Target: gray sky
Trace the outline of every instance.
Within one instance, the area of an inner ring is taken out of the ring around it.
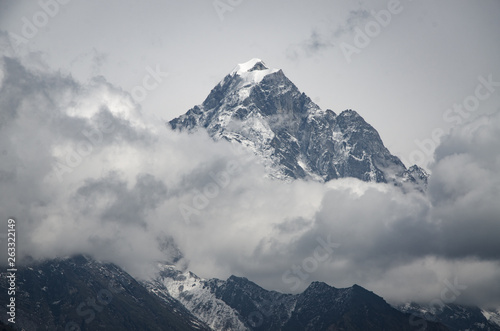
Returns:
[[[225,1],[227,11],[218,12],[212,1],[68,1],[67,5],[45,0],[45,9],[37,2],[0,0],[0,50],[2,54],[0,76],[0,219],[14,216],[20,220],[21,252],[37,257],[60,256],[82,251],[118,263],[134,275],[143,276],[149,262],[176,254],[171,250],[158,250],[158,241],[174,240],[184,254],[183,265],[205,277],[245,276],[267,288],[286,292],[302,290],[311,280],[321,280],[339,288],[357,283],[393,301],[415,299],[425,302],[440,298],[447,281],[468,287],[455,300],[463,302],[500,305],[499,191],[500,107],[499,27],[500,2],[496,1],[377,1],[352,3],[345,1]],[[160,121],[172,119],[203,101],[215,84],[240,63],[257,56],[269,66],[281,68],[292,81],[322,107],[339,112],[348,108],[354,109],[379,131],[387,147],[407,163],[414,159],[433,173],[427,195],[405,194],[384,185],[346,179],[324,184],[299,181],[289,184],[263,179],[264,169],[250,157],[236,156],[225,143],[215,144],[201,134],[190,136],[167,131]],[[199,192],[213,188],[213,175],[234,168],[229,183],[205,203],[199,200]],[[313,253],[328,240],[338,245],[324,262]],[[180,205],[201,207],[186,221]],[[392,11],[390,21],[379,23],[372,13]],[[455,129],[439,144],[432,131]],[[294,265],[311,269],[299,283]],[[370,39],[359,37],[359,29],[369,31]],[[438,146],[435,164],[430,164],[434,146]],[[464,109],[454,112],[454,103]],[[357,47],[353,55],[344,53]]]
[[[410,155],[415,150],[424,150],[414,140],[432,139],[432,131],[437,128],[447,130],[455,123],[442,119],[445,111],[475,92],[479,76],[493,75],[493,79],[500,80],[500,69],[497,64],[500,47],[496,32],[500,30],[500,4],[496,1],[356,1],[304,1],[222,0],[218,11],[212,0],[168,1],[87,1],[71,0],[45,11],[56,13],[44,22],[42,7],[36,2],[2,0],[0,4],[0,29],[23,36],[24,17],[32,23],[40,22],[37,30],[25,45],[28,50],[40,52],[41,59],[53,68],[67,73],[84,82],[95,75],[103,75],[110,82],[130,92],[137,85],[141,85],[148,68],[159,67],[170,74],[140,102],[146,114],[169,120],[202,102],[213,86],[237,64],[255,57],[263,59],[270,67],[281,68],[293,82],[323,108],[329,108],[337,112],[350,108],[356,110],[378,130],[390,150],[408,163],[415,161],[425,168],[430,160],[430,153]],[[375,29],[367,45],[358,44],[359,53],[352,53],[349,62],[341,49],[342,42],[354,46],[358,28],[365,31],[367,27]],[[500,103],[500,94],[496,91],[490,97],[482,101],[473,115],[496,112]],[[398,3],[387,25],[373,28],[374,17],[369,13],[388,9]]]

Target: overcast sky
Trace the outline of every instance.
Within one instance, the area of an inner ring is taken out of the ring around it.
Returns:
[[[359,284],[392,300],[418,299],[425,302],[440,297],[446,281],[457,282],[467,287],[457,300],[481,304],[500,304],[499,198],[500,82],[499,56],[500,1],[303,1],[219,0],[161,1],[0,1],[0,49],[2,53],[0,80],[1,217],[24,219],[24,252],[38,258],[84,252],[117,262],[135,275],[143,275],[146,262],[175,255],[172,249],[158,250],[157,241],[174,241],[184,255],[183,265],[205,277],[245,276],[266,287],[287,292],[303,289],[311,280],[321,280],[338,287]],[[238,64],[255,57],[263,59],[269,67],[279,68],[322,108],[335,110],[354,109],[378,130],[387,147],[407,164],[417,163],[432,172],[428,195],[404,194],[387,186],[344,179],[324,185],[299,181],[289,184],[263,179],[264,170],[250,157],[236,157],[229,146],[213,143],[202,134],[190,136],[168,132],[162,124],[201,103],[215,85]],[[226,170],[236,158],[237,169],[231,176],[231,184],[215,196],[203,210],[187,222],[178,206],[191,203],[212,178],[209,174]],[[315,247],[328,240],[340,245],[299,284],[286,272],[314,256]],[[440,144],[437,134],[452,131]],[[78,150],[82,159],[68,156]]]
[[[496,32],[500,30],[500,4],[496,1],[363,1],[234,0],[151,1],[84,1],[72,0],[46,11],[54,14],[44,21],[42,8],[37,1],[16,1],[0,0],[0,29],[22,37],[27,32],[26,49],[39,52],[40,59],[52,68],[72,75],[79,80],[85,81],[96,75],[103,75],[110,82],[129,92],[137,85],[141,85],[149,66],[170,74],[140,102],[146,114],[169,120],[202,102],[209,92],[235,65],[256,57],[263,59],[269,67],[283,69],[286,75],[321,107],[339,112],[348,108],[356,110],[377,129],[391,151],[408,162],[426,166],[431,156],[411,155],[414,150],[423,150],[414,142],[431,138],[434,128],[447,130],[456,123],[442,119],[445,111],[475,92],[479,76],[493,75],[493,79],[500,80],[500,68],[497,64],[500,47]],[[473,115],[498,111],[500,95],[496,90],[488,99],[482,100]],[[387,26],[375,25],[376,19],[369,13],[392,9]],[[358,29],[372,33],[367,42],[356,38]],[[360,52],[345,52],[347,45],[356,46]],[[35,33],[31,33],[24,18],[35,25]]]

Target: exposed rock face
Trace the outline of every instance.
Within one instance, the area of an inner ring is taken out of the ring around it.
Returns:
[[[123,270],[115,265],[96,261],[80,255],[72,258],[51,260],[18,268],[16,275],[16,323],[11,325],[20,330],[168,330],[210,330],[207,326],[194,316],[175,299],[167,294],[160,298],[152,293]],[[1,321],[7,322],[6,306],[9,299],[8,295],[0,295]],[[0,289],[7,294],[7,279],[3,274],[0,278]]]
[[[301,294],[286,294],[266,290],[245,278],[232,276],[225,280],[200,278],[190,272],[183,273],[170,266],[163,266],[157,278],[148,282],[146,286],[155,293],[170,295],[182,302],[192,313],[215,330],[259,330],[263,331],[296,330],[399,330],[418,330],[410,322],[410,314],[403,313],[392,307],[377,295],[357,285],[348,288],[338,289],[321,282],[314,282]],[[427,330],[448,330],[444,325],[424,320]]]
[[[346,177],[354,177],[364,181],[384,182],[399,185],[409,182],[413,183],[421,189],[425,189],[427,177],[424,170],[416,166],[407,169],[404,164],[385,147],[377,131],[356,112],[352,110],[346,110],[337,115],[332,110],[323,110],[293,84],[284,74],[282,70],[270,69],[260,59],[255,59],[239,65],[214,88],[203,103],[191,109],[185,114],[169,122],[170,127],[177,130],[195,131],[204,128],[214,140],[224,139],[240,143],[259,155],[268,168],[271,176],[282,179],[294,179],[303,178],[325,181]]]

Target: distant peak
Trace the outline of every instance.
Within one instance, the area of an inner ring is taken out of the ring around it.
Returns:
[[[308,290],[319,289],[334,289],[334,288],[323,282],[317,281],[312,281],[308,287]]]
[[[245,277],[240,277],[233,275],[232,275],[226,280],[229,281],[241,283],[246,283],[251,282]]]

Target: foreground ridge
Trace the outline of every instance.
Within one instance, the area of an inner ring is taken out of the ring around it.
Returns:
[[[321,282],[312,282],[306,290],[299,294],[286,294],[266,290],[246,278],[233,276],[224,281],[217,279],[202,279],[190,272],[182,272],[169,265],[160,265],[161,270],[157,277],[145,283],[147,288],[159,295],[171,295],[182,303],[196,316],[215,330],[365,330],[417,330],[410,322],[411,315],[399,311],[392,307],[377,295],[357,285],[348,288],[338,289]],[[420,319],[421,324],[425,323],[428,330],[449,330],[445,326]]]
[[[347,288],[335,288],[321,282],[313,282],[302,293],[290,294],[267,290],[243,277],[231,276],[227,280],[203,279],[188,271],[183,272],[170,265],[159,264],[157,275],[148,280],[138,281],[114,264],[99,262],[87,256],[78,255],[73,257],[49,260],[19,267],[17,272],[16,321],[15,328],[29,330],[63,330],[67,329],[96,330],[316,330],[344,330],[348,331],[367,330],[421,330],[424,325],[426,330],[483,330],[498,331],[499,312],[482,310],[476,307],[468,307],[451,304],[445,306],[441,311],[413,303],[395,307],[390,306],[383,298],[357,285]],[[8,288],[6,277],[0,279],[0,291]],[[0,308],[0,320],[6,324],[5,308]],[[8,296],[0,296],[1,307],[6,307]]]
[[[20,330],[185,330],[211,330],[205,324],[195,317],[181,304],[171,297],[160,298],[149,291],[130,275],[114,264],[100,262],[82,255],[67,258],[51,260],[18,268],[16,275],[17,282],[16,301],[16,325],[7,323],[6,305],[9,298],[5,295],[0,295],[0,320]],[[0,289],[6,293],[8,286],[6,277],[0,277]]]

